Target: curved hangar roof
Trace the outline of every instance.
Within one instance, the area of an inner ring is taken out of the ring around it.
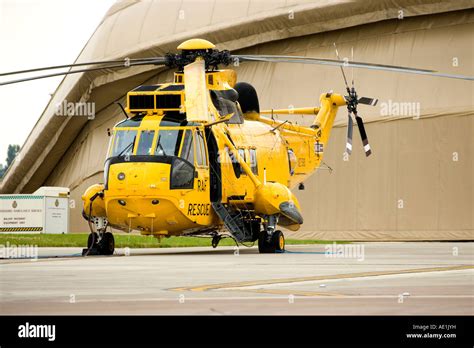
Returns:
[[[119,1],[112,6],[75,62],[156,56],[175,50],[179,43],[193,37],[201,37],[215,43],[217,48],[259,53],[299,54],[318,55],[321,51],[312,52],[312,48],[319,45],[328,47],[325,53],[327,57],[333,57],[332,41],[341,42],[338,30],[399,17],[402,8],[404,18],[466,9],[471,7],[471,1],[465,0],[450,2],[439,0],[403,0],[397,1],[361,0],[357,1],[337,0],[311,1],[285,0],[276,1],[247,0],[220,1],[190,0],[179,1],[166,0],[162,1]],[[6,174],[0,186],[1,193],[22,192],[31,192],[44,183],[88,121],[81,117],[54,117],[54,106],[63,101],[95,101],[99,117],[91,123],[101,122],[100,112],[135,87],[158,73],[155,67],[134,67],[114,71],[108,70],[70,75],[63,80],[24,144],[19,155]],[[321,78],[316,81],[306,81],[304,87],[311,89],[307,103],[318,103],[314,95],[336,87],[342,88],[338,71],[330,68],[315,68]],[[266,107],[277,104],[283,93],[277,90],[267,81],[261,81],[259,93]],[[279,40],[299,37],[332,31],[330,42],[324,42],[324,37],[315,37],[316,42],[309,44],[296,40],[293,48],[291,41],[283,49],[270,44]],[[260,67],[273,75],[280,74],[280,78],[272,82],[280,83],[287,81],[294,83],[293,73],[265,64]],[[359,40],[363,30],[356,30],[351,35],[341,31],[347,41]],[[378,60],[388,64],[403,64],[407,58],[393,53],[394,61]],[[101,158],[95,163],[85,163],[84,166],[91,166],[87,178],[98,173],[92,167],[101,165]],[[257,65],[250,63],[242,70],[243,75],[251,76]],[[393,32],[394,28],[375,27],[364,31],[370,36],[380,29]],[[381,57],[381,52],[373,51],[370,57],[356,57],[361,60]],[[472,21],[472,15],[464,14],[464,21]],[[446,71],[444,66],[429,67]],[[422,68],[426,61],[419,61]],[[391,77],[398,83],[398,77]],[[294,66],[293,72],[299,68]]]

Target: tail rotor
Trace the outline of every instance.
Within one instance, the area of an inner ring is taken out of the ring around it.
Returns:
[[[367,157],[371,155],[372,151],[368,139],[364,124],[362,117],[358,113],[357,108],[358,104],[374,106],[378,103],[378,99],[366,97],[359,98],[355,89],[353,70],[352,68],[351,76],[351,87],[349,87],[343,66],[341,64],[340,68],[348,95],[345,96],[348,112],[348,122],[346,144],[346,152],[349,156],[352,152],[353,123],[352,115],[354,116],[359,130],[365,153]],[[335,42],[334,44],[337,60],[342,61],[340,57]],[[352,46],[351,51],[352,61],[354,55]]]

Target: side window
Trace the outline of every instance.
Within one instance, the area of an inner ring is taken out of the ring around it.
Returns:
[[[189,163],[178,157],[174,157],[173,159],[171,171],[170,188],[173,189],[192,189],[194,184],[194,166]]]
[[[250,161],[250,166],[253,174],[258,175],[258,167],[257,158],[256,149],[249,149]]]
[[[137,155],[151,155],[153,152],[152,148],[152,144],[155,132],[154,130],[144,130],[143,132],[142,130],[139,140],[139,142],[137,151]]]
[[[247,162],[245,151],[245,149],[243,148],[239,148],[238,150],[239,156],[244,160],[242,161]],[[244,175],[245,175],[245,172],[243,168],[241,167],[243,166],[239,166],[240,168],[240,173]]]
[[[196,146],[196,155],[197,165],[202,166],[207,166],[207,159],[205,146],[205,142],[201,131],[197,130],[195,134]]]
[[[107,154],[107,158],[112,156],[113,152],[114,148],[113,150],[113,141],[115,137],[116,133],[115,130],[109,140],[109,144]]]
[[[298,160],[292,149],[288,149],[288,155],[289,167],[290,175],[294,175],[296,166],[297,166]]]
[[[185,131],[184,139],[181,152],[180,157],[186,160],[192,164],[194,167],[194,155],[193,140],[193,136],[192,131],[188,129],[188,130]]]

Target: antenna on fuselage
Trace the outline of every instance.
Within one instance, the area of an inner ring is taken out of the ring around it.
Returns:
[[[118,104],[123,112],[127,120],[128,118],[129,120],[129,117],[125,110],[125,109],[121,103],[117,101],[116,100],[115,104]]]

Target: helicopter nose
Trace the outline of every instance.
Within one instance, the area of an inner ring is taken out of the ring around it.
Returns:
[[[131,163],[119,163],[111,165],[109,169],[107,190],[108,189],[112,195],[121,195],[126,192],[129,194],[137,195],[153,196],[166,191],[169,190],[169,185],[170,165],[163,163],[146,163],[135,162]]]
[[[142,234],[160,234],[162,235],[171,234],[184,228],[189,228],[193,226],[192,222],[183,214],[183,209],[180,209],[179,201],[175,198],[165,195],[158,195],[151,197],[136,195],[121,195],[123,196],[107,197],[107,216],[111,224],[122,226],[126,226],[130,229],[140,230]]]
[[[144,178],[144,170],[138,166],[135,166],[135,165],[128,170],[126,175],[124,171],[122,171],[118,173],[117,178],[120,184],[127,185],[139,185],[140,183]]]

